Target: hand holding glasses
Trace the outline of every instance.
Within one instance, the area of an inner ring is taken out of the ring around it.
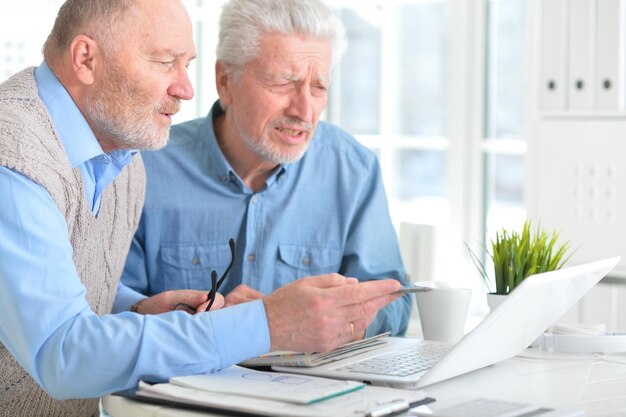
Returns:
[[[206,301],[210,301],[205,311],[209,311],[213,304],[216,296],[217,292],[225,279],[232,268],[235,262],[235,244],[234,239],[231,238],[229,241],[229,245],[231,254],[231,260],[228,266],[219,280],[217,278],[217,272],[214,270],[211,271],[211,289],[207,297]],[[182,310],[186,311],[191,314],[195,314],[196,310],[191,306],[185,303],[179,303],[174,306],[174,310]]]

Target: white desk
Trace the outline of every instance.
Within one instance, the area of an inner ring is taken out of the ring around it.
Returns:
[[[532,403],[550,407],[573,406],[584,409],[588,416],[600,417],[613,416],[626,416],[626,356],[615,356],[605,357],[597,355],[554,355],[541,357],[529,349],[522,355],[493,366],[448,380],[425,388],[428,394],[437,399],[443,399],[460,394],[464,394]]]
[[[615,355],[606,357],[597,355],[546,355],[536,354],[534,350],[527,350],[524,354],[495,365],[424,388],[426,392],[431,397],[441,400],[460,394],[526,402],[552,407],[565,406],[574,406],[584,409],[589,417],[609,417],[626,416],[626,355]],[[108,396],[103,399],[103,405],[112,417],[185,417],[218,416],[221,414],[201,413],[141,403],[115,396]]]

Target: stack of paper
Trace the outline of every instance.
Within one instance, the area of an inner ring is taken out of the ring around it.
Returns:
[[[319,417],[325,416],[344,417],[364,417],[373,412],[377,415],[384,415],[383,410],[405,410],[425,400],[423,391],[406,390],[369,386],[355,381],[344,381],[274,372],[261,372],[235,366],[213,374],[171,378],[171,382],[151,385],[141,381],[135,394],[138,397],[178,405],[199,407],[209,410],[225,410],[262,416]]]
[[[319,353],[303,353],[287,351],[283,351],[271,352],[245,361],[240,364],[244,366],[287,366],[310,367],[346,358],[375,349],[384,343],[384,338],[388,337],[388,332],[376,336],[348,343],[331,351]]]

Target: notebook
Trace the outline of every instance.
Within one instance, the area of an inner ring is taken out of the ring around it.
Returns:
[[[618,264],[620,257],[607,259],[540,274],[529,276],[506,297],[505,301],[487,315],[483,321],[454,345],[408,338],[388,337],[384,345],[377,349],[345,359],[319,366],[306,368],[276,366],[271,368],[279,371],[369,382],[373,384],[401,388],[418,388],[435,383],[491,365],[519,354],[565,313],[598,282]]]

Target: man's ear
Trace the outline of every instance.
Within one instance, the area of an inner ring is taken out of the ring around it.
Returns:
[[[216,87],[219,97],[220,103],[222,106],[226,106],[230,105],[232,101],[232,97],[230,91],[230,76],[225,66],[221,61],[217,61],[215,65],[216,83]]]
[[[78,80],[85,85],[90,85],[94,83],[95,79],[95,70],[101,56],[99,53],[99,45],[91,38],[84,35],[79,35],[73,39],[70,45],[70,51],[72,64],[72,68]]]

